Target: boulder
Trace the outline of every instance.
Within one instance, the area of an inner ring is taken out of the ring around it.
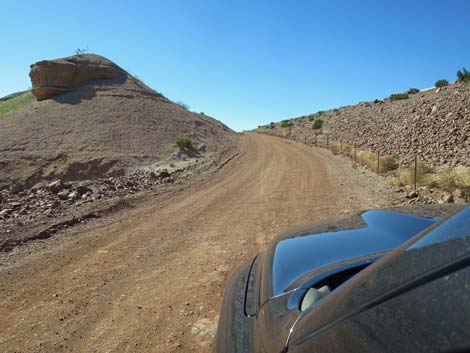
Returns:
[[[79,87],[96,80],[101,80],[126,79],[127,75],[124,70],[113,63],[102,57],[97,55],[82,55],[54,60],[43,60],[31,65],[30,76],[32,84],[32,94],[40,101],[51,98]]]
[[[466,200],[464,192],[460,189],[455,189],[452,194],[454,202],[460,204],[465,204],[466,202]]]
[[[162,170],[159,174],[158,177],[163,179],[168,178],[172,175],[166,170]]]
[[[52,182],[47,185],[47,189],[51,192],[56,194],[65,188],[67,186],[59,179]]]
[[[72,192],[71,192],[67,195],[67,199],[72,200],[76,200],[80,198],[80,196],[78,192],[74,191]]]
[[[91,194],[93,193],[93,190],[87,186],[84,186],[82,185],[77,187],[76,192],[81,196],[88,193]]]
[[[68,190],[64,189],[62,190],[61,191],[57,193],[58,198],[62,200],[66,200],[68,198],[69,192]]]

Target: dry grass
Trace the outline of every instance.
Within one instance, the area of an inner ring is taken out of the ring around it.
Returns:
[[[433,185],[438,187],[444,190],[451,192],[457,189],[461,189],[465,195],[470,195],[470,167],[458,166],[454,168],[448,167],[443,167],[438,170],[436,174],[432,176],[432,181]]]
[[[356,154],[357,158],[357,163],[370,169],[373,171],[377,171],[377,155],[374,153],[368,150],[360,150],[359,152],[358,150]]]
[[[394,156],[390,155],[385,155],[380,157],[380,173],[385,173],[394,170],[395,170],[399,167],[398,161]]]
[[[416,181],[417,185],[429,185],[432,183],[431,168],[426,164],[422,162],[418,162],[416,170]],[[397,184],[402,186],[409,185],[413,185],[415,181],[415,167],[414,165],[406,169],[401,170],[398,174],[398,179]]]
[[[360,165],[364,166],[370,169],[375,172],[377,172],[377,154],[371,151],[367,150],[356,150],[356,163]],[[398,161],[394,156],[390,155],[385,155],[380,157],[379,169],[379,173],[385,173],[394,170],[398,168]],[[354,159],[354,148],[352,145],[344,143],[343,142],[342,147],[340,143],[334,143],[329,146],[329,148],[335,155],[342,154],[351,158]]]
[[[343,143],[341,147],[341,143],[332,143],[334,144],[330,144],[329,149],[336,155],[341,154],[347,156],[352,157],[353,153],[353,148],[351,145],[344,143]]]
[[[337,155],[341,153],[341,148],[339,143],[329,144],[329,148],[333,153],[333,154]]]

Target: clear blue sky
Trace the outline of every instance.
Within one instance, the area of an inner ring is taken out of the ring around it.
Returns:
[[[87,48],[92,52],[106,56],[171,99],[184,101],[195,111],[212,115],[236,130],[251,129],[261,124],[382,97],[413,87],[423,88],[432,86],[437,79],[455,80],[455,71],[463,66],[470,67],[470,0],[397,0],[277,1],[233,0],[97,1],[16,1],[0,0],[0,31],[3,43],[0,52],[0,96],[30,87],[29,65],[35,61],[73,55],[75,48]]]

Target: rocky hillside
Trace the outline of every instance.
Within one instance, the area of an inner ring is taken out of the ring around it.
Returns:
[[[188,158],[215,153],[234,143],[235,135],[231,130],[220,122],[205,115],[193,113],[172,102],[146,85],[106,58],[96,55],[80,55],[49,61],[42,61],[31,65],[32,99],[8,105],[13,99],[17,100],[27,93],[0,101],[0,105],[8,107],[0,115],[0,184],[16,183],[29,187],[42,180],[78,180],[106,176],[119,176],[142,166],[147,166],[172,156],[179,156],[175,141],[177,137],[186,137],[191,139],[195,148],[188,154]]]
[[[432,89],[409,95],[409,99],[397,100],[386,99],[360,103],[355,105],[318,113],[260,127],[257,131],[286,137],[304,142],[325,144],[328,133],[330,142],[343,140],[343,143],[355,145],[359,148],[397,156],[402,165],[408,165],[416,153],[421,160],[433,166],[442,165],[461,165],[470,166],[470,84],[455,83],[439,89]],[[312,128],[315,120],[323,120],[323,126],[318,129]]]

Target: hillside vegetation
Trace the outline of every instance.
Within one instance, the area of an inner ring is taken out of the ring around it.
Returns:
[[[34,101],[34,97],[30,91],[28,91],[12,98],[8,99],[4,101],[0,101],[0,116],[4,115],[6,113],[14,111],[28,106]]]
[[[412,88],[403,93],[395,93],[386,99],[381,99],[299,117],[259,127],[256,131],[295,140],[304,143],[329,148],[335,153],[349,156],[355,165],[363,165],[376,172],[396,176],[395,182],[399,185],[415,185],[429,188],[436,187],[452,192],[456,190],[459,198],[470,196],[470,83],[470,74],[465,68],[457,72],[457,82],[448,85],[438,81],[437,88],[419,90]],[[416,160],[420,168],[414,167]]]

